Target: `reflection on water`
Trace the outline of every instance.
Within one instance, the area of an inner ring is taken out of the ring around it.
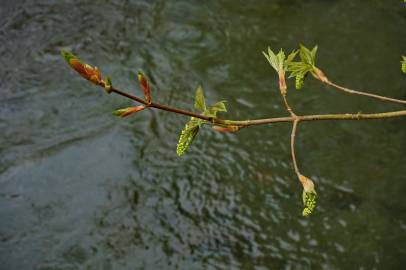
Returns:
[[[288,142],[289,125],[245,129],[236,135],[220,134],[204,129],[183,159],[177,158],[175,150],[178,136],[187,118],[158,111],[145,111],[129,119],[115,120],[109,112],[132,103],[118,96],[107,96],[72,72],[59,56],[60,48],[71,50],[112,77],[116,87],[136,91],[135,67],[142,67],[153,80],[154,98],[167,104],[191,109],[195,87],[201,83],[209,100],[227,99],[230,119],[256,118],[268,115],[285,115],[276,87],[276,78],[260,52],[269,45],[291,49],[300,42],[320,45],[320,64],[334,80],[359,88],[376,89],[396,98],[405,98],[404,79],[398,70],[400,56],[406,52],[406,9],[399,4],[375,0],[362,3],[358,1],[256,1],[250,4],[243,1],[101,1],[4,1],[0,9],[0,129],[0,269],[356,269],[402,269],[406,256],[406,207],[404,167],[406,159],[401,150],[405,147],[404,119],[357,123],[306,123],[299,127],[298,153],[302,171],[316,181],[320,196],[318,212],[310,219],[301,218],[301,189],[292,172]],[[380,104],[364,98],[349,97],[310,82],[303,91],[291,91],[291,101],[300,113],[379,111],[394,109],[392,105]]]

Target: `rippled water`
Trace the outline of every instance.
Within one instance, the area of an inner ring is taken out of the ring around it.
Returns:
[[[132,103],[118,96],[108,96],[73,73],[59,56],[60,49],[70,50],[111,76],[117,88],[139,93],[134,68],[142,67],[152,80],[155,101],[191,109],[196,85],[202,84],[210,101],[228,100],[228,118],[243,119],[286,115],[276,88],[276,78],[260,51],[268,46],[292,49],[300,42],[310,46],[319,44],[319,64],[333,80],[351,86],[405,99],[405,78],[400,72],[399,56],[406,53],[406,9],[401,1],[294,1],[67,1],[3,1],[0,5],[0,269],[327,269],[403,269],[406,262],[406,197],[405,156],[406,136],[405,119],[366,122],[304,123],[299,126],[297,149],[302,172],[315,180],[320,198],[316,214],[309,219],[301,218],[301,188],[291,169],[289,146],[289,125],[283,124],[245,129],[234,135],[216,133],[204,129],[184,158],[178,159],[175,150],[178,136],[187,118],[157,111],[145,111],[127,119],[115,119],[110,113],[115,109]],[[303,91],[291,91],[290,99],[299,113],[368,112],[402,109],[399,105],[382,104],[362,97],[350,97],[310,81]]]

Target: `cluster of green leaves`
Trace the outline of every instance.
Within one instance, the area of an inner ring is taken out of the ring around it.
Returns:
[[[303,196],[303,202],[305,207],[302,213],[305,217],[309,216],[314,210],[316,206],[317,193],[314,191],[303,191],[302,198]]]
[[[286,58],[284,51],[281,49],[276,55],[268,46],[268,52],[262,52],[270,64],[276,71],[280,75],[281,73],[290,72],[289,78],[295,78],[296,83],[295,84],[295,89],[301,89],[304,84],[304,80],[309,72],[317,75],[317,68],[315,65],[318,46],[313,47],[311,50],[300,44],[299,49],[292,51]],[[298,53],[300,61],[294,61]]]
[[[178,156],[182,156],[186,150],[191,144],[195,138],[203,124],[212,124],[209,122],[198,118],[192,117],[188,123],[187,122],[185,126],[181,133],[177,147],[177,152]],[[216,118],[218,112],[227,112],[225,104],[225,101],[220,101],[211,106],[207,106],[206,103],[203,90],[201,86],[199,86],[196,91],[194,107],[200,111],[202,115],[212,118]]]
[[[406,73],[406,56],[402,56],[401,67],[403,73]]]
[[[268,52],[263,52],[263,54],[270,64],[275,70],[277,72],[286,72],[289,65],[293,60],[298,52],[299,51],[293,51],[289,54],[287,58],[286,57],[284,51],[281,49],[276,55],[268,46]]]
[[[299,53],[300,61],[295,62],[291,61],[289,64],[287,69],[290,73],[289,78],[291,78],[295,77],[295,87],[296,89],[300,89],[302,88],[304,84],[304,80],[307,76],[309,72],[314,72],[316,68],[315,63],[316,59],[316,55],[318,47],[316,46],[311,50],[302,45],[300,45]]]

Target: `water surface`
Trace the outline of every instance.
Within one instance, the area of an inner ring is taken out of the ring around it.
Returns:
[[[375,93],[406,99],[405,78],[400,72],[400,56],[406,54],[406,7],[399,1],[293,1],[96,1],[2,1],[0,11],[0,269],[271,269],[403,269],[406,262],[406,199],[405,155],[406,137],[405,119],[363,122],[326,122],[304,123],[299,126],[297,149],[301,171],[315,180],[319,196],[317,212],[309,220],[301,217],[301,188],[290,167],[289,124],[248,128],[234,135],[203,130],[184,158],[177,158],[175,149],[179,134],[188,118],[157,111],[145,111],[125,120],[113,118],[110,111],[133,104],[122,97],[106,94],[73,73],[60,57],[59,51],[66,48],[111,76],[117,88],[140,94],[135,74],[136,68],[142,68],[152,80],[154,100],[192,110],[194,91],[201,84],[210,103],[224,98],[230,111],[223,117],[245,119],[286,115],[278,93],[276,77],[261,53],[266,47],[294,49],[300,41],[309,46],[320,45],[318,63],[332,80],[359,89],[370,89]],[[289,99],[299,113],[378,112],[403,108],[397,105],[384,104],[362,97],[352,97],[309,81],[302,91],[291,90]]]

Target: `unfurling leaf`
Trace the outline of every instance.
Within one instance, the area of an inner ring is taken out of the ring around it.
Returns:
[[[200,86],[199,85],[196,91],[195,100],[195,101],[194,105],[196,109],[203,111],[207,110],[206,109],[206,106],[205,99],[202,87]]]
[[[297,51],[293,51],[289,55],[285,61],[285,54],[282,49],[276,55],[268,46],[268,53],[264,52],[263,53],[265,57],[273,68],[274,68],[278,75],[279,81],[279,88],[282,94],[285,95],[286,93],[287,88],[285,78],[285,73],[289,65],[293,60],[295,57],[297,53]]]
[[[203,113],[203,115],[215,118],[216,117],[218,112],[227,112],[226,106],[225,105],[225,101],[220,101],[207,108],[206,109]]]
[[[217,117],[217,112],[226,112],[227,110],[226,111],[225,101],[220,101],[209,107],[207,107],[205,100],[203,89],[199,85],[196,91],[194,107],[199,110],[202,111],[202,115],[212,117],[214,118]],[[201,125],[204,121],[199,120]]]
[[[61,53],[64,58],[72,68],[76,71],[84,78],[92,82],[97,85],[99,85],[102,83],[101,76],[99,69],[96,67],[91,67],[90,65],[82,63],[80,61],[76,56],[69,52],[62,50]]]
[[[295,50],[291,52],[288,56],[285,62],[284,67],[285,71],[287,71],[287,69],[290,63],[293,62],[293,61],[296,56],[298,52],[299,51]]]
[[[287,71],[291,72],[289,78],[295,77],[296,82],[295,85],[296,89],[301,89],[304,84],[304,80],[309,72],[315,77],[320,80],[324,82],[328,81],[327,77],[326,77],[322,71],[315,66],[316,56],[318,47],[316,46],[311,50],[300,44],[299,54],[301,61],[297,62],[290,61],[287,65]]]
[[[313,213],[316,206],[316,204],[317,194],[315,190],[313,181],[305,176],[301,175],[299,175],[299,179],[302,184],[303,188],[303,192],[302,196],[304,205],[305,207],[302,214],[306,217]]]
[[[268,53],[264,52],[263,53],[263,54],[270,64],[275,70],[278,73],[284,70],[285,53],[284,53],[282,49],[276,54],[272,51],[270,47],[268,47]]]
[[[227,110],[225,104],[226,101],[221,101],[217,102],[209,108],[212,110],[216,112],[227,112]]]
[[[403,73],[406,73],[406,56],[402,56],[402,59],[401,64],[402,62],[401,68]]]
[[[116,116],[123,117],[129,116],[129,115],[140,111],[145,109],[147,107],[143,105],[141,105],[139,106],[129,107],[121,109],[119,109],[113,112],[112,114]]]
[[[316,55],[318,47],[317,45],[311,50],[310,50],[304,46],[305,45],[300,44],[299,55],[301,59],[302,62],[312,66],[315,66]]]
[[[192,118],[185,126],[181,133],[178,144],[177,145],[177,152],[178,156],[182,156],[186,150],[190,145],[192,143],[198,132],[200,127],[199,125],[199,121]]]
[[[141,88],[144,94],[145,100],[148,102],[146,103],[151,103],[151,92],[150,87],[148,81],[146,77],[142,72],[141,70],[138,70],[137,75],[138,80]]]
[[[106,76],[104,80],[103,79],[104,83],[104,88],[107,93],[111,93],[112,88],[112,84],[111,80],[109,76]]]

